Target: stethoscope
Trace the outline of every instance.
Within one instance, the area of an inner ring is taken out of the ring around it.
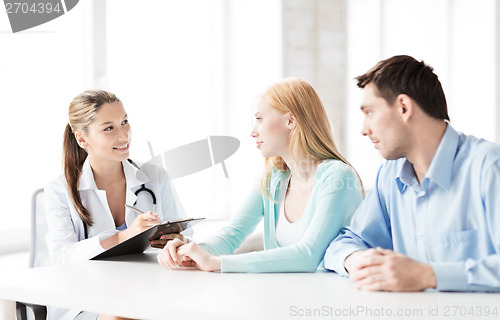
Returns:
[[[152,212],[156,212],[156,197],[154,193],[151,189],[147,188],[146,187],[144,183],[141,186],[134,194],[137,196],[142,192],[146,192],[147,193],[151,196],[153,204],[153,208]],[[140,169],[138,165],[130,159],[127,159],[128,162],[138,169]],[[134,207],[137,203],[137,199],[134,204]]]
[[[145,186],[144,182],[139,189],[134,193],[137,197],[141,192],[145,192],[149,194],[151,196],[153,204],[153,208],[152,212],[156,212],[156,206],[157,202],[156,201],[156,197],[153,191]],[[88,231],[86,223],[84,221],[84,235],[85,239],[88,239]],[[127,159],[127,161],[135,167],[140,170],[139,166],[133,161],[131,159]],[[137,203],[137,199],[134,203],[134,207]]]

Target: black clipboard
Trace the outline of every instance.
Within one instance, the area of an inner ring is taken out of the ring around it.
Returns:
[[[140,253],[144,252],[150,245],[150,240],[158,239],[162,234],[176,233],[180,233],[195,223],[206,218],[190,218],[186,219],[182,219],[167,221],[149,228],[138,234],[112,247],[90,259],[91,260],[99,260],[124,255]]]

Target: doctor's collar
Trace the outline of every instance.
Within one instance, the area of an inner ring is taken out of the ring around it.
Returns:
[[[129,188],[133,188],[141,185],[150,181],[149,177],[142,171],[137,167],[132,164],[127,160],[123,160],[122,163],[123,171]],[[78,191],[89,190],[98,190],[95,180],[90,164],[88,156],[83,164],[78,189]]]

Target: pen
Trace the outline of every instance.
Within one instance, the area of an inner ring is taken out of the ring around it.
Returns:
[[[143,214],[144,212],[140,210],[135,207],[125,204],[126,207],[129,208],[134,211],[140,214]],[[164,222],[160,220],[161,224],[162,223]],[[152,220],[154,219],[150,219],[148,220]],[[155,215],[157,214],[155,213],[154,213]]]
[[[126,207],[129,208],[134,211],[140,214],[143,214],[144,212],[132,206],[125,204]]]

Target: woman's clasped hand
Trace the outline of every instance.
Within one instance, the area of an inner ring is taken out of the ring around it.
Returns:
[[[211,254],[204,250],[202,248],[199,244],[192,242],[188,243],[179,239],[175,239],[168,242],[162,251],[157,255],[158,262],[163,266],[172,269],[180,267],[194,267],[203,271],[220,271],[221,262],[219,257]]]

